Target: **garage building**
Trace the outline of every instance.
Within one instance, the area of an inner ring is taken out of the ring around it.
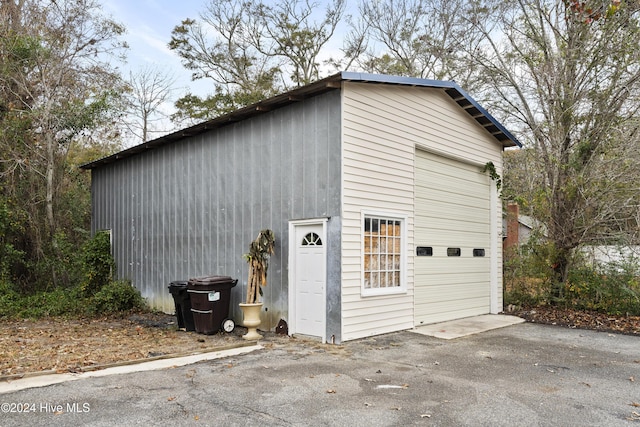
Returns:
[[[172,281],[213,274],[228,275],[240,280],[232,292],[231,313],[238,324],[242,319],[238,308],[246,289],[247,265],[242,256],[260,229],[272,228],[277,238],[276,255],[271,259],[262,315],[262,329],[273,329],[280,319],[287,321],[289,333],[315,336],[327,342],[339,342],[447,320],[502,311],[501,204],[496,186],[484,168],[489,163],[501,174],[503,148],[520,145],[516,138],[455,83],[393,76],[342,72],[311,84],[82,166],[92,172],[92,230],[109,230],[119,278],[130,279],[154,307],[170,312],[174,305],[166,287]]]

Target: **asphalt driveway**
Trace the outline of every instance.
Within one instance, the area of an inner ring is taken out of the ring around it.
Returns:
[[[178,367],[84,379],[0,394],[0,426],[46,425],[77,426],[147,425],[210,426],[536,426],[640,426],[640,338],[599,332],[576,330],[526,323],[451,340],[404,332],[364,339],[338,346],[285,338],[270,338],[261,342],[263,348],[247,353]]]

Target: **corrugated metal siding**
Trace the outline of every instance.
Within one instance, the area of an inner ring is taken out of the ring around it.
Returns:
[[[489,161],[494,163],[498,172],[502,174],[502,146],[439,89],[357,83],[345,83],[343,98],[343,193],[342,287],[343,340],[348,340],[413,327],[414,315],[414,164],[416,148],[424,148],[437,153],[482,165]],[[407,232],[407,294],[379,297],[361,297],[362,246],[361,241],[361,209],[403,213],[408,215]],[[494,249],[495,262],[491,269],[498,306],[502,305],[501,252]],[[500,221],[499,199],[492,198],[492,213],[496,221]],[[499,235],[492,236],[492,245],[497,246]]]
[[[231,310],[235,320],[242,320],[237,304],[243,300],[246,288],[247,265],[242,256],[260,229],[269,227],[274,230],[277,240],[276,254],[270,262],[268,285],[265,289],[266,327],[272,328],[280,318],[287,318],[288,286],[287,282],[288,236],[288,220],[293,219],[330,216],[329,239],[333,247],[340,242],[340,92],[333,91],[265,114],[140,154],[93,170],[93,230],[112,229],[113,249],[120,278],[128,278],[155,307],[168,312],[173,312],[173,300],[166,288],[171,281],[212,274],[228,275],[240,280],[232,292]],[[338,256],[329,256],[328,277],[339,277],[340,265]],[[338,316],[333,309],[328,320],[333,328],[340,322],[332,317]],[[339,283],[328,283],[329,291],[339,292]]]

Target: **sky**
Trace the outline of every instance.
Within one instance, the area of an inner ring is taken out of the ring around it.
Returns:
[[[213,84],[205,80],[191,81],[191,72],[183,67],[179,56],[168,48],[172,30],[186,18],[198,19],[200,12],[204,10],[208,0],[102,0],[103,12],[119,23],[125,26],[126,32],[123,38],[128,44],[127,62],[121,66],[123,76],[128,76],[130,71],[135,73],[146,67],[157,67],[175,79],[174,89],[172,93],[171,102],[167,102],[163,107],[164,113],[168,115],[175,111],[173,104],[176,100],[189,92],[203,96],[213,93]],[[161,126],[168,131],[176,130],[175,125],[165,119]],[[328,50],[338,50],[341,44],[340,38],[334,36],[335,40]],[[153,134],[152,138],[161,136],[163,132]]]
[[[173,123],[169,118],[175,111],[174,102],[187,93],[206,95],[213,92],[212,84],[205,80],[191,81],[191,72],[183,67],[179,56],[168,48],[172,30],[186,18],[197,19],[207,0],[102,0],[104,14],[125,27],[127,31],[122,38],[129,46],[126,62],[118,66],[122,71],[123,77],[127,78],[131,72],[135,74],[146,68],[157,69],[174,80],[170,97],[160,108],[162,116],[155,117],[150,126],[150,139],[154,139],[175,131],[186,126]],[[123,140],[123,149],[142,143],[138,136],[133,133],[126,135]]]
[[[176,79],[176,89],[181,92],[185,92],[187,88],[196,86],[195,82],[191,82],[190,72],[182,67],[179,56],[168,48],[172,30],[186,18],[198,18],[199,13],[203,8],[205,0],[184,0],[180,1],[172,0],[103,0],[104,12],[112,17],[115,21],[125,26],[127,31],[124,37],[130,47],[127,57],[127,62],[122,68],[127,76],[129,71],[137,71],[147,66],[158,67],[169,74],[173,74]]]

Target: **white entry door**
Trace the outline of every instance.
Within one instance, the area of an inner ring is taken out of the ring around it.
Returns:
[[[294,241],[290,248],[293,255],[290,265],[292,269],[293,300],[290,300],[293,305],[290,310],[294,318],[292,328],[294,333],[320,337],[324,343],[326,332],[325,309],[326,305],[326,247],[324,227],[324,223],[315,223],[311,224],[304,223],[300,224],[292,224],[295,231],[292,233]]]

